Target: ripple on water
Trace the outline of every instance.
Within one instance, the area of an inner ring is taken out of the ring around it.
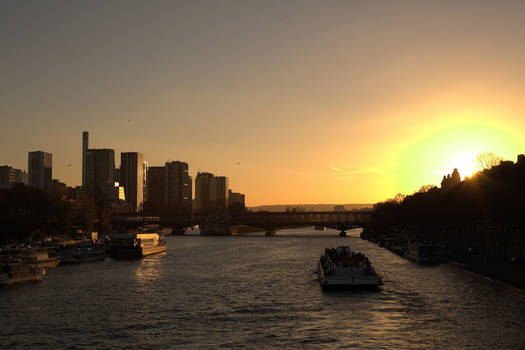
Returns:
[[[110,259],[97,263],[63,267],[51,271],[43,283],[22,285],[0,289],[0,348],[144,349],[159,348],[167,349],[238,348],[343,349],[352,348],[369,349],[482,348],[515,349],[524,347],[525,295],[523,291],[482,277],[449,264],[427,268],[416,265],[370,243],[354,237],[340,238],[334,232],[326,231],[327,237],[311,237],[320,234],[312,230],[286,230],[289,237],[168,237],[168,253],[136,261],[114,261]],[[324,248],[348,243],[368,255],[386,283],[380,291],[325,293],[318,286],[315,275],[316,261]]]

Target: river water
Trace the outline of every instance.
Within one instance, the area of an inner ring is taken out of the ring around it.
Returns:
[[[339,238],[336,231],[321,231],[305,228],[278,231],[276,237],[265,237],[260,234],[231,237],[169,236],[167,253],[132,261],[115,261],[109,258],[104,261],[71,266],[62,266],[48,273],[44,282],[17,285],[0,289],[0,349],[30,348],[53,349],[204,349],[223,348],[292,349],[296,348],[317,349],[431,349],[516,349],[525,348],[525,291],[477,275],[452,264],[427,267],[417,265],[371,243],[360,239],[355,231],[351,237]],[[344,292],[322,292],[316,280],[316,261],[325,247],[343,245],[352,246],[368,255],[378,273],[383,277],[384,285],[380,291]]]

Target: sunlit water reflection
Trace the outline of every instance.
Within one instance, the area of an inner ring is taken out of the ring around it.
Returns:
[[[356,236],[340,238],[335,231],[316,231],[312,229],[293,229],[278,232],[276,237],[265,237],[260,233],[239,237],[168,237],[168,252],[139,260],[117,261],[108,258],[103,262],[61,267],[49,273],[44,282],[0,289],[0,348],[127,348],[208,348],[227,347],[250,348],[398,348],[500,348],[516,349],[525,347],[525,292],[467,271],[450,264],[430,267],[418,266]],[[385,282],[381,291],[323,293],[316,282],[316,261],[324,248],[347,243],[366,253]]]

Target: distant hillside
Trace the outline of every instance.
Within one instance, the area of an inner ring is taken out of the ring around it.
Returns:
[[[286,211],[287,207],[294,208],[302,208],[306,211],[333,211],[335,206],[339,204],[287,204],[283,205],[265,205],[248,208],[254,211],[260,211],[281,212]],[[373,204],[344,204],[345,210],[362,209],[367,208],[373,208]]]

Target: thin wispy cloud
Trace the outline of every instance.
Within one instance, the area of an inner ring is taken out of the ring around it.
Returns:
[[[353,176],[354,176],[366,174],[374,174],[383,173],[385,169],[381,168],[368,168],[366,169],[362,168],[344,169],[334,166],[329,166],[330,169],[338,173],[335,173],[337,174],[331,173],[331,175]]]

